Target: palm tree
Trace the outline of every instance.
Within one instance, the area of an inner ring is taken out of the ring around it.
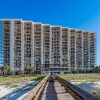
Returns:
[[[6,64],[0,68],[3,73],[4,76],[7,75],[7,70],[8,72],[9,66]]]
[[[2,75],[2,67],[0,67],[0,75]]]
[[[94,72],[99,73],[100,73],[100,66],[96,66],[93,70]]]
[[[30,67],[30,68],[29,71],[30,69],[30,74],[34,73],[34,67]]]
[[[2,76],[3,75],[4,69],[3,65],[0,69],[1,71]]]
[[[24,69],[25,75],[26,75],[28,71],[28,69],[26,65]]]
[[[33,71],[34,73],[34,68],[30,66],[26,66],[24,70],[25,74],[28,73],[28,74],[32,74]]]
[[[6,63],[4,66],[4,72],[6,76],[7,74],[7,70],[8,72],[9,67]]]

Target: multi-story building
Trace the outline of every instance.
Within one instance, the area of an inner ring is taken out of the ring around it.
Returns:
[[[67,73],[71,70],[83,70],[87,71],[95,67],[95,57],[96,51],[95,53],[96,47],[96,33],[94,32],[89,32],[87,31],[70,28],[58,26],[53,26],[48,24],[36,23],[35,23],[31,21],[24,21],[20,19],[2,19],[0,23],[1,28],[0,30],[2,38],[2,46],[3,64],[5,64],[9,65],[10,70],[15,71],[20,71],[24,72],[25,67],[34,67],[34,69],[38,72],[47,73],[51,72],[58,73]]]

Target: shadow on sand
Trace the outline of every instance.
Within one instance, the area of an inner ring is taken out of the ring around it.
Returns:
[[[23,87],[17,90],[7,94],[0,98],[0,100],[19,100],[17,99],[26,93],[31,90],[36,86],[38,82],[36,81],[28,85],[26,85],[23,89]]]

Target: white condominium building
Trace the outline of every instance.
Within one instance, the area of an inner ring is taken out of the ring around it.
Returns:
[[[48,24],[36,23],[35,23],[31,21],[26,21],[19,19],[1,19],[0,24],[0,33],[2,36],[2,51],[3,65],[5,64],[9,65],[9,69],[12,71],[19,71],[24,72],[25,67],[34,67],[34,68],[37,72],[46,73],[52,72],[55,73],[67,73],[71,70],[80,70],[87,71],[95,67],[95,63],[96,47],[96,33],[94,32],[89,32],[87,31],[70,28],[58,26],[53,26]]]

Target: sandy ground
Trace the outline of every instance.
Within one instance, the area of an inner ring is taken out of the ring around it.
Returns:
[[[85,80],[82,81],[78,80],[74,81],[76,80],[73,81],[72,79],[71,83],[76,85],[82,89],[89,93],[96,92],[98,90],[100,90],[100,82],[85,82]]]
[[[23,85],[23,84],[16,88],[12,88],[9,86],[5,85],[1,85],[0,88],[0,100],[20,100],[24,95],[28,93],[28,91],[29,91],[34,88],[34,86],[39,82],[37,81],[34,81],[30,82],[26,85],[27,84]]]
[[[0,87],[0,98],[5,95],[13,91],[14,91],[15,88],[11,88],[10,86],[2,85]]]
[[[0,85],[0,100],[20,100],[24,95],[28,93],[28,91],[29,91],[34,88],[34,86],[39,82],[33,81],[31,82],[30,82],[24,85],[25,84],[22,84],[16,88],[14,87],[13,89],[11,86],[7,85]],[[71,80],[71,83],[76,85],[83,89],[84,90],[90,93],[95,91],[96,93],[96,89],[100,89],[100,82],[85,82],[85,80],[80,81],[82,80]]]

